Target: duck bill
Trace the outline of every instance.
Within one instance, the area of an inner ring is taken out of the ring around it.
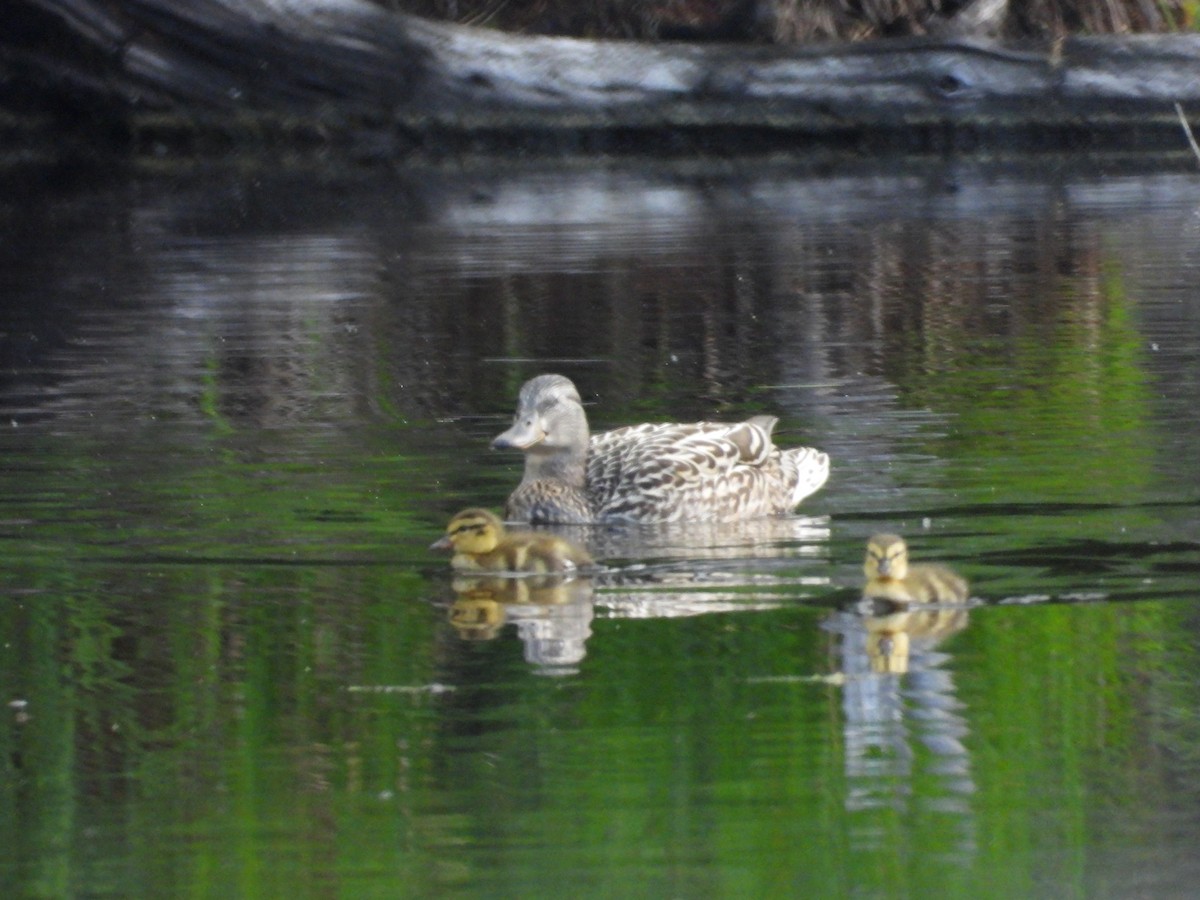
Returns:
[[[447,551],[453,549],[448,535],[445,535],[431,544],[429,548],[430,550],[439,551]]]
[[[534,421],[523,421],[514,424],[511,428],[494,438],[491,444],[493,449],[527,450],[545,439],[546,435],[540,426]]]

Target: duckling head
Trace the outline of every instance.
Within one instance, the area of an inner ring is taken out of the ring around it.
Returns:
[[[495,549],[504,533],[504,527],[500,518],[486,509],[472,508],[457,513],[450,521],[442,538],[432,544],[430,550],[452,550],[456,553],[475,554],[487,554]]]
[[[584,455],[586,451],[589,436],[587,423],[580,396],[574,384],[564,376],[546,373],[529,380],[522,386],[513,425],[493,440],[491,446],[495,449],[517,449],[529,454],[550,455],[566,453]]]
[[[908,568],[907,549],[905,541],[899,536],[892,534],[877,534],[869,539],[864,564],[864,573],[869,580],[880,579],[890,579],[901,580],[906,577]]]

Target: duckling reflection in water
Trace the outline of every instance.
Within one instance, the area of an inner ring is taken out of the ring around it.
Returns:
[[[435,550],[453,550],[451,565],[458,572],[569,573],[584,567],[594,566],[594,562],[587,552],[566,540],[555,535],[541,532],[508,532],[498,516],[484,509],[472,508],[461,511],[451,519],[442,538],[430,546]]]
[[[898,603],[936,603],[959,604],[966,602],[969,595],[967,582],[951,570],[942,566],[929,564],[909,565],[907,545],[902,538],[893,534],[878,534],[869,539],[864,565],[867,582],[863,591],[865,597],[889,600]]]
[[[513,623],[524,646],[527,661],[543,666],[577,663],[583,659],[593,613],[592,602],[593,590],[590,578],[578,578],[571,574],[540,574],[517,578],[500,575],[459,575],[453,578],[451,584],[456,597],[448,612],[449,621],[462,640],[484,641],[496,638],[505,624]]]
[[[507,619],[503,604],[490,596],[475,596],[467,594],[460,595],[449,610],[448,619],[463,640],[491,640],[496,637]]]
[[[864,622],[866,633],[866,648],[872,673],[902,674],[908,672],[912,644],[926,648],[932,647],[946,637],[964,629],[968,623],[967,608],[920,608],[909,606],[888,615],[867,617]]]
[[[574,572],[529,574],[525,577],[513,578],[501,573],[487,575],[461,572],[452,579],[451,586],[458,600],[473,602],[490,602],[507,605],[551,606],[591,601],[593,594],[591,579],[586,577],[576,577]]]

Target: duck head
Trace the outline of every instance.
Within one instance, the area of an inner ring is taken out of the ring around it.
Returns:
[[[589,436],[588,426],[579,393],[572,382],[561,375],[544,374],[527,381],[521,389],[513,425],[493,440],[491,446],[495,449],[515,449],[525,452],[528,460],[531,456],[548,457],[583,458],[586,454]]]
[[[461,511],[452,517],[442,538],[432,544],[429,549],[442,551],[446,550],[473,555],[489,553],[495,549],[504,533],[504,526],[499,517],[487,510],[474,508]]]
[[[869,539],[864,564],[864,573],[869,580],[880,578],[902,580],[907,576],[907,546],[902,538],[893,534],[878,534]]]

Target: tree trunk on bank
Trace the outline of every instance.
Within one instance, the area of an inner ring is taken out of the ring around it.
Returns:
[[[518,36],[418,19],[357,0],[6,0],[0,15],[0,108],[79,115],[111,132],[163,139],[217,134],[245,141],[307,140],[382,155],[429,149],[537,147],[553,151],[778,147],[823,142],[925,149],[945,146],[1050,147],[1063,143],[1132,149],[1187,147],[1175,105],[1200,120],[1200,36],[1078,37],[1045,47],[1021,47],[964,39],[890,40],[855,44],[782,46],[643,43]]]

